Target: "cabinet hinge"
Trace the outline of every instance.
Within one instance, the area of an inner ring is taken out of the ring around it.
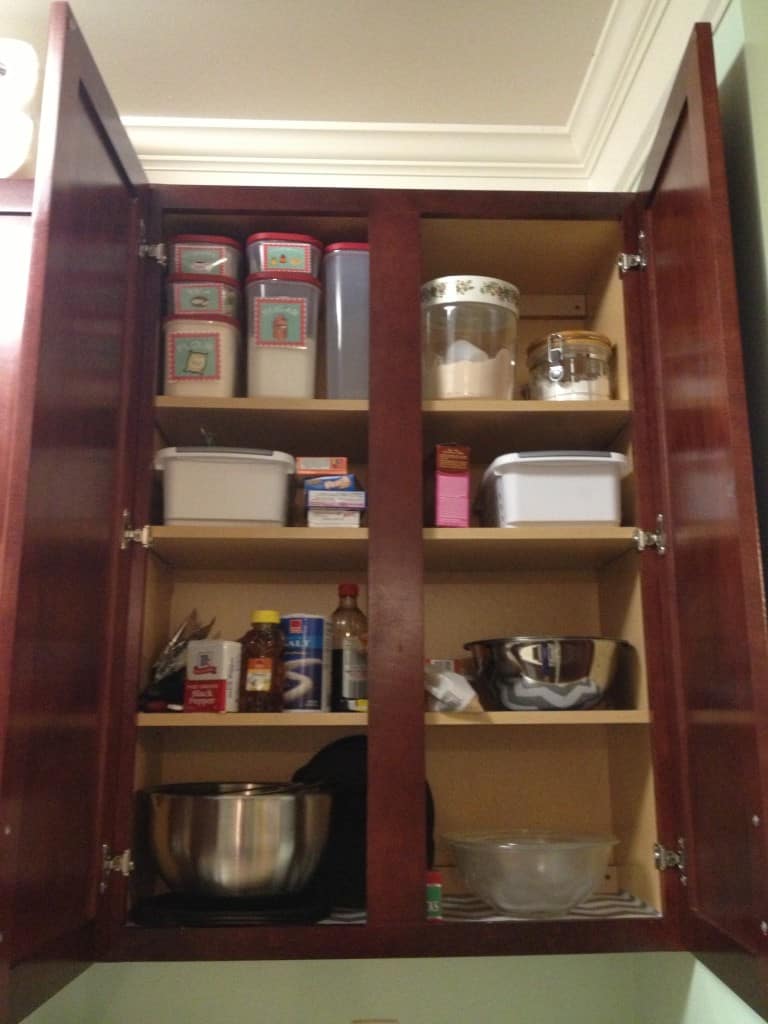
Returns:
[[[148,243],[147,238],[146,224],[142,218],[139,224],[139,239],[138,254],[140,258],[151,259],[158,263],[161,267],[166,267],[168,261],[166,247],[163,243]]]
[[[647,548],[655,548],[659,555],[665,555],[667,548],[667,539],[665,529],[665,523],[663,514],[658,514],[656,518],[656,531],[635,530],[633,538],[638,551],[643,551]]]
[[[164,243],[157,243],[153,244],[142,242],[139,245],[139,257],[153,260],[165,269],[168,262],[166,247]]]
[[[122,514],[123,526],[120,546],[121,550],[126,550],[130,543],[137,543],[146,548],[151,547],[152,541],[152,531],[150,525],[146,525],[138,529],[134,529],[130,521],[130,515],[127,509],[124,509]]]
[[[114,873],[118,873],[123,877],[129,877],[134,869],[131,850],[127,849],[118,854],[113,855],[108,844],[102,844],[102,875],[99,887],[100,893],[106,892],[110,876]]]
[[[640,231],[638,235],[638,251],[635,253],[620,253],[617,263],[620,276],[622,277],[630,271],[639,270],[644,270],[647,266],[647,259],[645,247],[645,243],[646,237],[644,232]]]
[[[664,871],[670,869],[677,869],[680,875],[681,884],[687,885],[686,864],[686,852],[685,839],[680,836],[677,841],[677,847],[674,851],[666,848],[658,842],[654,844],[654,861],[656,868],[660,871]]]

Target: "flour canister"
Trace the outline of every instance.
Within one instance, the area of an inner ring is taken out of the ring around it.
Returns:
[[[331,661],[330,621],[321,615],[294,613],[281,616],[281,627],[284,638],[285,685],[283,695],[283,711],[330,711],[330,683]]]
[[[200,314],[184,313],[167,317],[164,322],[165,350],[164,393],[169,396],[186,397],[232,397],[236,394],[241,337],[239,322],[232,317],[211,313]]]
[[[249,274],[246,283],[247,358],[247,393],[249,397],[269,396],[276,397],[312,398],[315,394],[315,376],[320,296],[320,281],[311,274],[273,271]]]
[[[458,275],[433,279],[421,287],[421,294],[424,397],[428,399],[511,399],[514,388],[515,348],[519,310],[519,292],[516,286],[500,279],[470,275]]]

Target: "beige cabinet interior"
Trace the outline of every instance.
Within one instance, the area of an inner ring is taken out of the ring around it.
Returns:
[[[642,559],[656,556],[633,547],[634,489],[631,471],[623,484],[621,527],[591,528],[425,530],[424,657],[462,658],[466,640],[514,634],[596,634],[619,637],[630,643],[609,709],[580,712],[426,714],[426,775],[435,796],[437,855],[449,892],[458,890],[443,832],[514,825],[607,831],[618,837],[611,882],[661,911],[660,881],[652,861],[656,833],[647,684],[639,575]],[[554,447],[615,449],[631,455],[631,415],[621,283],[615,265],[621,245],[620,225],[613,221],[478,221],[431,219],[422,224],[422,280],[463,272],[500,277],[521,287],[523,316],[519,328],[516,399],[512,403],[428,402],[423,407],[425,449],[438,440],[471,444],[475,487],[490,459],[507,451]],[[361,583],[365,608],[366,531],[285,529],[279,539],[258,530],[216,531],[159,527],[149,555],[144,628],[144,684],[153,658],[172,631],[194,608],[202,621],[216,618],[215,634],[234,640],[244,633],[253,607],[329,615],[335,604],[337,583],[347,576]],[[365,730],[367,716],[291,713],[280,716],[139,715],[136,787],[195,779],[286,779],[319,748],[344,732]],[[296,439],[296,455],[310,431],[326,431],[330,454],[345,454],[349,437],[364,434],[365,403],[239,399],[195,402],[157,399],[158,444],[190,444],[200,418],[217,424],[220,443],[271,446],[263,435],[272,414],[284,418]],[[524,401],[526,345],[551,330],[583,327],[606,333],[615,343],[615,400],[591,403],[548,403]],[[280,224],[253,222],[250,231],[273,227],[316,234],[328,242],[335,229],[360,240],[360,225],[283,219]],[[219,218],[204,226],[198,217],[192,229],[225,233],[234,226]],[[365,455],[352,451],[366,482]]]

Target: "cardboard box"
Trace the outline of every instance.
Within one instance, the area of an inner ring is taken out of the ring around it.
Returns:
[[[238,641],[215,640],[189,641],[187,648],[187,663],[184,696],[184,712],[237,712],[239,704],[239,687],[241,667],[241,645]]]
[[[308,509],[319,508],[328,508],[361,510],[366,508],[366,492],[360,490],[348,491],[307,490],[305,494],[305,504]]]
[[[361,523],[361,511],[345,509],[308,509],[307,514],[307,525],[311,527],[359,527]]]
[[[464,445],[454,444],[437,444],[428,463],[425,490],[426,501],[425,520],[427,525],[438,527],[468,527],[470,523],[470,448]]]
[[[296,476],[314,476],[342,474],[348,472],[348,458],[341,456],[296,456]]]

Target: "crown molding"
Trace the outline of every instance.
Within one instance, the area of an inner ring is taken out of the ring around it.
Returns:
[[[715,29],[732,0],[614,0],[566,126],[522,125],[267,121],[263,120],[126,117],[122,119],[150,181],[164,184],[313,185],[340,187],[377,187],[627,191],[633,186],[652,139],[655,124],[695,21],[711,21]]]

